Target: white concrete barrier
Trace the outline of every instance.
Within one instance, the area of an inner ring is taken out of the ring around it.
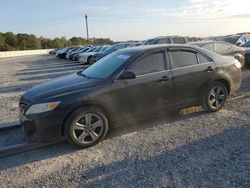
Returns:
[[[16,57],[21,56],[37,55],[44,54],[49,54],[50,51],[54,49],[43,49],[41,50],[26,50],[16,51],[12,51],[0,52],[0,58]]]

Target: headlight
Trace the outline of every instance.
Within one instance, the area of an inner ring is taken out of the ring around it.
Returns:
[[[237,60],[235,62],[235,66],[240,69],[242,67],[240,62]]]
[[[58,102],[53,102],[45,103],[35,104],[29,107],[25,114],[25,115],[36,114],[46,112],[53,110],[58,107],[58,106],[60,103],[60,101],[56,101]]]

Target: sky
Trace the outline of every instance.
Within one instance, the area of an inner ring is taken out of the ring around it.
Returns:
[[[0,32],[4,32],[11,31],[15,33],[25,33],[52,38],[65,36],[66,38],[70,38],[74,36],[81,37],[86,37],[86,32],[84,15],[88,14],[89,30],[90,37],[101,37],[110,38],[115,41],[130,40],[141,40],[158,36],[176,35],[204,37],[230,34],[240,32],[250,32],[250,0],[154,0],[39,0],[2,0],[0,3]]]

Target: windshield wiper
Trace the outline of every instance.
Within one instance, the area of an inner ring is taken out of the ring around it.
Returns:
[[[87,74],[82,73],[82,71],[78,72],[77,71],[77,75],[83,76],[83,77],[87,78],[89,77],[85,75]]]

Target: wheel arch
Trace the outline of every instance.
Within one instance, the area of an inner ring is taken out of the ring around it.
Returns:
[[[111,111],[109,110],[105,107],[103,105],[91,102],[86,102],[86,103],[79,105],[75,107],[68,113],[67,114],[63,120],[63,122],[61,128],[61,136],[65,136],[65,135],[64,131],[67,119],[76,111],[81,108],[84,108],[93,107],[101,109],[106,116],[108,120],[109,128],[112,128],[113,126],[113,124],[111,120]]]
[[[231,88],[229,80],[228,80],[225,78],[219,78],[214,81],[219,82],[220,82],[224,84],[226,87],[228,94],[229,96],[230,94]]]

